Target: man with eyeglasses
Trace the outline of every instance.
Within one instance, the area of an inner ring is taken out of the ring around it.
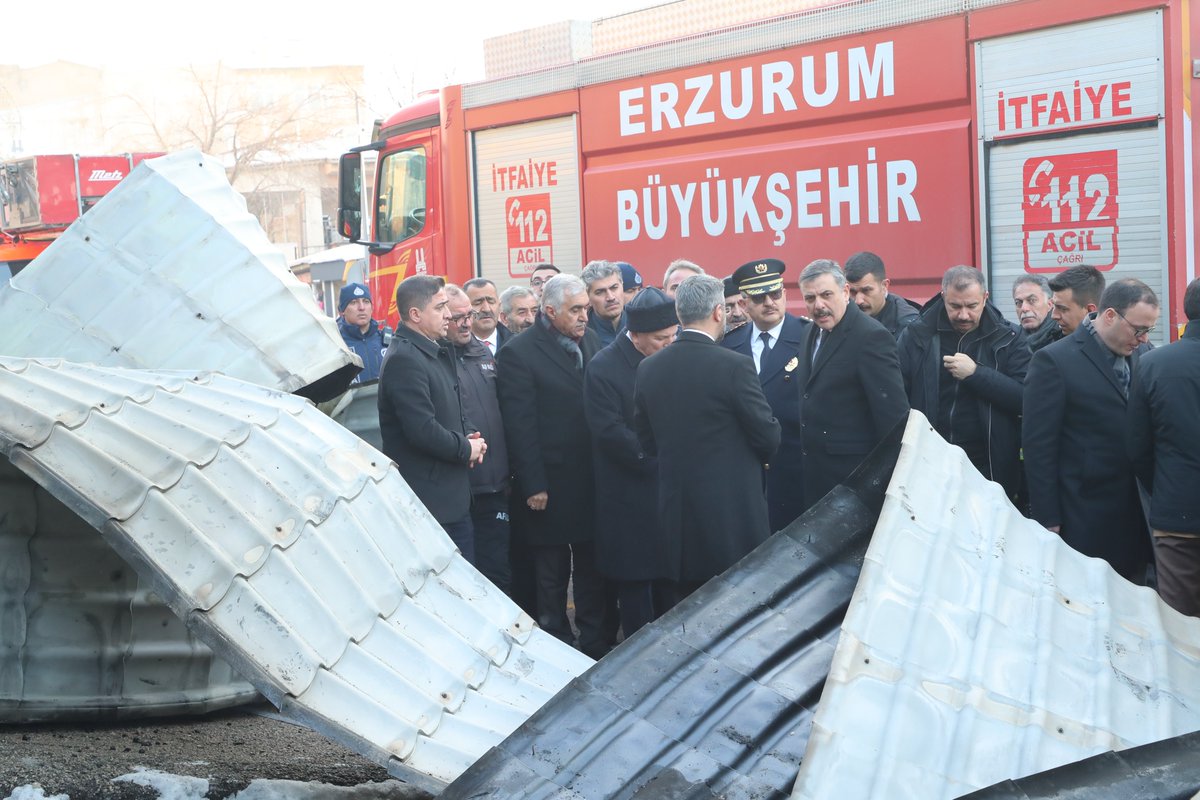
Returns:
[[[1023,329],[1005,318],[990,301],[981,271],[971,266],[954,266],[944,273],[940,293],[924,310],[918,320],[903,330],[898,342],[900,366],[911,408],[922,412],[942,437],[963,450],[977,470],[986,478],[1000,484],[1009,498],[1016,501],[1021,482],[1020,458],[1022,393],[1031,354]]]
[[[799,364],[799,354],[809,322],[786,312],[786,290],[783,283],[784,263],[778,259],[768,258],[745,263],[735,270],[731,278],[742,296],[742,306],[750,322],[729,333],[722,343],[728,348],[752,358],[765,396],[782,428],[781,443],[766,472],[766,487],[771,531],[777,531],[785,527],[804,511],[803,494],[796,488],[803,486],[803,471],[799,392],[793,379]]]
[[[553,264],[545,263],[535,266],[530,276],[530,286],[540,304],[543,288],[546,282],[555,276],[561,273],[561,270]]]
[[[1023,445],[1032,517],[1082,554],[1106,560],[1119,574],[1136,583],[1144,583],[1151,556],[1150,541],[1138,494],[1134,470],[1126,452],[1124,438],[1130,382],[1136,378],[1141,354],[1152,348],[1148,341],[1159,317],[1159,299],[1146,284],[1133,278],[1110,283],[1100,298],[1098,311],[1084,319],[1071,335],[1036,352],[1028,370],[1023,408]]]
[[[474,531],[475,567],[505,594],[511,590],[511,568],[509,558],[509,500],[510,476],[506,442],[496,386],[496,362],[492,353],[473,332],[479,312],[474,310],[471,295],[453,284],[445,287],[450,315],[447,337],[452,345],[463,412],[470,426],[478,430],[488,445],[487,459],[470,470],[471,501],[471,518]]]

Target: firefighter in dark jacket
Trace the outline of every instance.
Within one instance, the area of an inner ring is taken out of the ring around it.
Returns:
[[[900,363],[911,408],[922,412],[947,441],[962,448],[976,468],[987,478],[1000,484],[1011,499],[1016,497],[1020,483],[1020,465],[1022,392],[1031,353],[1022,330],[1006,319],[989,301],[982,274],[974,267],[956,266],[947,271],[942,282],[942,292],[924,311],[919,321],[906,328],[898,342]]]

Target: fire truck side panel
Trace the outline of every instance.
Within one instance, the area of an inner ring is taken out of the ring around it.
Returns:
[[[443,232],[437,257],[444,266],[444,273],[449,281],[460,285],[475,275],[471,230],[472,208],[470,187],[471,181],[471,168],[468,139],[461,100],[461,86],[450,86],[440,91],[441,130],[438,135],[442,146],[439,171],[444,189],[437,192],[435,208],[439,219],[438,226]],[[445,235],[452,230],[455,235]]]
[[[26,231],[38,229],[64,228],[79,217],[79,198],[74,155],[38,155],[13,162],[19,176],[18,202],[7,207],[4,223],[7,231]]]
[[[806,132],[813,126],[848,117],[865,117],[863,128],[878,128],[885,116],[920,106],[964,103],[969,99],[964,19],[955,17],[814,43],[582,88],[583,148],[590,156],[617,149],[644,149],[654,144],[675,143],[694,137],[712,138],[776,128]]]
[[[1185,76],[1182,82],[1182,104],[1184,132],[1183,157],[1186,171],[1191,174],[1191,180],[1186,182],[1187,190],[1185,219],[1187,257],[1185,274],[1179,278],[1186,284],[1197,277],[1197,262],[1200,258],[1197,252],[1196,230],[1200,227],[1200,170],[1196,167],[1197,147],[1200,142],[1200,114],[1193,103],[1200,98],[1200,17],[1200,11],[1191,8],[1191,1],[1181,5],[1183,20],[1181,26],[1187,33],[1182,50],[1181,58]]]
[[[1178,178],[1169,182],[1168,204],[1173,235],[1170,244],[1170,261],[1178,267],[1170,272],[1172,303],[1164,305],[1161,325],[1166,325],[1169,307],[1171,328],[1178,334],[1186,320],[1182,305],[1186,286],[1196,275],[1196,245],[1195,232],[1198,219],[1196,204],[1197,171],[1195,146],[1198,129],[1192,106],[1194,91],[1200,83],[1200,65],[1192,63],[1200,54],[1200,21],[1190,7],[1194,0],[1186,0],[1164,8],[1166,32],[1165,48],[1170,57],[1166,61],[1167,174]]]
[[[119,181],[126,178],[134,165],[135,159],[130,155],[121,155],[117,156],[77,156],[79,194],[85,211],[95,204],[104,195],[113,189]],[[138,157],[136,161],[143,160]]]
[[[503,287],[524,281],[532,261],[549,260],[572,272],[594,258],[629,260],[654,284],[673,258],[691,258],[722,275],[751,257],[780,256],[793,276],[813,257],[844,259],[859,248],[879,251],[900,294],[923,300],[935,292],[944,268],[962,262],[985,269],[994,301],[1011,313],[1010,282],[1025,271],[1050,274],[1076,263],[1098,263],[1111,277],[1139,277],[1156,289],[1177,323],[1183,286],[1195,275],[1196,172],[1193,61],[1200,29],[1187,0],[1053,0],[967,4],[968,11],[921,21],[921,11],[867,2],[763,22],[764,41],[753,24],[520,76],[442,90],[440,128],[430,132],[431,162],[425,250],[413,251],[417,238],[376,262],[400,275],[425,269],[459,281],[483,273]],[[779,47],[754,54],[760,41],[779,42]],[[838,30],[836,38],[819,39],[821,30]]]
[[[474,132],[476,216],[480,273],[503,287],[515,282],[526,283],[535,265],[548,261],[570,271],[578,271],[584,262],[581,233],[580,184],[576,115],[561,117]]]
[[[466,127],[473,131],[531,121],[575,114],[579,112],[579,93],[575,91],[562,91],[543,95],[476,107],[466,110],[464,117]]]
[[[788,263],[791,282],[812,259],[825,256],[841,262],[858,250],[869,249],[882,255],[897,291],[925,298],[935,290],[927,278],[932,264],[972,263],[972,207],[961,198],[970,170],[971,135],[966,120],[816,138],[785,130],[752,138],[730,136],[685,147],[659,148],[634,164],[611,158],[605,166],[591,165],[585,175],[585,195],[589,200],[586,237],[593,252],[631,260],[651,283],[660,283],[667,263],[684,256],[722,277],[752,258],[778,257]]]
[[[1020,33],[981,41],[976,44],[979,86],[979,128],[984,142],[991,296],[1005,314],[1013,314],[1010,288],[1014,278],[1027,273],[1054,273],[1078,264],[1089,264],[1105,272],[1109,281],[1130,276],[1143,280],[1165,299],[1170,286],[1167,276],[1167,221],[1162,53],[1163,23],[1161,11],[1154,10]]]
[[[1003,3],[990,7],[973,10],[969,16],[969,35],[972,40],[995,38],[1017,33],[1070,24],[1085,20],[1116,16],[1142,10],[1161,8],[1171,0],[1090,0],[1086,3],[1080,3],[1075,0],[1038,0],[1034,2]],[[1089,42],[1077,42],[1076,46],[1082,48],[1091,47]]]

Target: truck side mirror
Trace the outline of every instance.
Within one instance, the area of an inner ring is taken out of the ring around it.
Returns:
[[[361,153],[352,152],[341,155],[339,167],[339,206],[337,216],[339,233],[353,243],[362,240],[362,213],[363,179]]]

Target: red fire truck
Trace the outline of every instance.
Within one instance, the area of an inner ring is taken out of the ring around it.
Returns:
[[[448,88],[426,95],[382,123],[375,141],[342,156],[339,223],[344,236],[371,244],[371,278],[377,315],[395,323],[394,283],[406,275],[428,271],[458,282],[480,274],[504,286],[523,281],[540,261],[573,271],[595,258],[629,261],[655,284],[673,258],[689,258],[720,277],[754,257],[781,257],[794,278],[809,260],[871,250],[883,256],[895,290],[916,300],[929,297],[947,266],[970,263],[984,270],[1000,308],[1011,313],[1010,284],[1020,273],[1054,273],[1075,264],[1090,263],[1113,277],[1138,277],[1158,291],[1172,323],[1181,322],[1182,289],[1195,274],[1196,175],[1191,97],[1200,76],[1200,14],[1189,15],[1189,0],[912,0],[854,0],[738,27],[601,56],[525,75]],[[364,162],[375,169],[364,188]]]
[[[40,155],[0,162],[0,280],[18,272],[42,251],[70,225],[104,196],[141,161],[162,153],[137,153],[108,156]]]

